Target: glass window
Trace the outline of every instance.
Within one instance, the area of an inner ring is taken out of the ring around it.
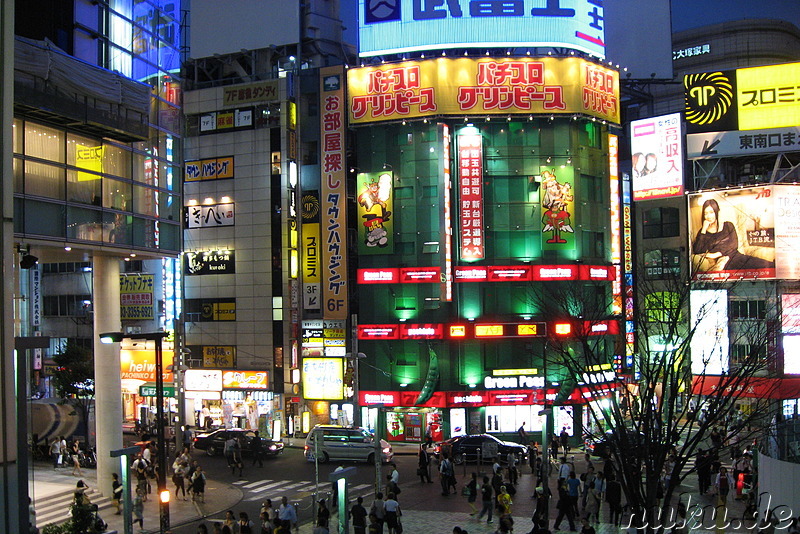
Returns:
[[[64,132],[53,128],[30,122],[25,122],[25,155],[40,158],[55,162],[64,163],[65,159],[64,150]]]
[[[130,222],[133,217],[120,213],[103,212],[103,226],[109,228],[107,238],[107,242],[117,244],[131,244],[132,227]]]
[[[102,156],[103,158],[103,172],[124,178],[131,178],[131,161],[132,159],[130,151],[120,147],[104,143]]]
[[[24,203],[24,225],[23,232],[29,234],[59,237],[64,237],[65,231],[65,206],[62,204],[55,204],[47,202],[43,202],[27,199]]]
[[[25,164],[25,194],[47,197],[55,199],[64,200],[65,196],[65,169],[57,166],[26,161]]]
[[[100,176],[78,171],[67,170],[67,201],[76,202],[100,206],[101,188],[102,181]]]
[[[170,251],[177,251],[181,250],[181,238],[182,234],[180,225],[174,224],[166,224],[162,222],[159,224],[160,234],[160,243],[159,245],[161,250]]]
[[[103,207],[127,211],[131,211],[131,192],[132,184],[128,182],[124,182],[108,178],[103,178]]]
[[[157,215],[156,199],[159,192],[151,188],[138,185],[133,185],[133,202],[132,209],[135,213],[153,216]]]
[[[24,193],[24,178],[22,168],[23,170],[23,161],[18,158],[13,158],[13,169],[14,189],[14,193],[18,193],[20,194]]]
[[[85,208],[69,206],[67,208],[67,237],[75,239],[98,242],[107,241],[107,236],[111,229],[109,225],[104,225],[103,216],[102,211]]]
[[[14,119],[12,124],[13,148],[13,152],[20,155],[23,151],[22,136],[23,127],[23,122],[18,119]]]
[[[678,208],[654,208],[643,211],[643,227],[642,229],[644,238],[652,238],[675,237],[680,234]]]

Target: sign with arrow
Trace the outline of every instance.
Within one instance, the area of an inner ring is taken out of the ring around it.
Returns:
[[[800,127],[785,127],[780,128],[757,130],[697,133],[687,135],[687,159],[705,159],[756,154],[766,154],[800,150]]]

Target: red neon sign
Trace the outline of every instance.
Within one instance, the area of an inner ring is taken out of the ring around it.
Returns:
[[[483,266],[457,266],[455,269],[455,278],[456,282],[469,282],[486,281],[488,278],[488,268]]]
[[[358,269],[358,284],[374,284],[397,283],[400,277],[400,270],[396,268],[383,268],[379,269]]]
[[[443,339],[443,324],[409,324],[403,323],[398,326],[400,326],[400,331],[399,335],[400,339]]]
[[[485,240],[483,218],[482,138],[480,133],[458,135],[458,187],[460,230],[461,260],[472,261],[484,258],[484,248]]]
[[[496,282],[513,281],[529,281],[531,278],[531,267],[526,265],[527,266],[488,266],[488,280]]]
[[[441,276],[441,267],[431,267],[427,268],[400,268],[400,283],[436,283],[440,282]]]
[[[399,339],[399,325],[385,324],[381,325],[374,324],[370,325],[357,325],[357,335],[358,339],[368,340],[385,339]]]

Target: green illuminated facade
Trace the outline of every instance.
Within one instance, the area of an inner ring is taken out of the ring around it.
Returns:
[[[576,280],[564,281],[464,281],[468,269],[496,267],[532,269],[543,266],[573,269],[582,265],[605,266],[612,272],[608,129],[600,121],[554,117],[494,118],[476,117],[455,121],[421,121],[363,126],[354,129],[356,201],[363,203],[362,193],[379,173],[390,175],[393,195],[381,214],[387,220],[385,243],[363,247],[362,227],[374,221],[360,211],[355,226],[359,228],[357,303],[359,327],[395,325],[422,334],[411,339],[402,333],[395,339],[370,339],[370,333],[359,335],[359,351],[366,354],[368,364],[359,368],[361,392],[412,392],[424,392],[431,365],[429,346],[438,357],[438,380],[432,390],[448,396],[477,394],[483,400],[466,403],[466,432],[486,432],[511,433],[525,420],[540,409],[515,407],[520,414],[504,426],[491,419],[485,380],[497,370],[535,369],[543,380],[546,337],[475,339],[473,325],[491,323],[515,325],[531,322],[551,322],[559,318],[545,316],[533,294],[536,284],[569,284],[572,294],[577,283],[587,285],[582,304],[611,319],[612,281],[600,284]],[[480,135],[480,157],[482,190],[481,257],[464,259],[464,218],[460,209],[463,198],[459,187],[461,134]],[[450,214],[452,271],[448,274],[446,227],[447,211],[445,177],[451,176]],[[423,402],[404,402],[388,408],[388,434],[393,419],[403,419],[390,412],[418,413]],[[445,400],[446,406],[431,410],[440,414],[445,438],[457,425],[449,420],[450,401]],[[398,283],[375,282],[380,270],[400,269]],[[551,366],[545,371],[549,382],[565,379],[565,370]],[[450,326],[465,327],[465,338],[451,337]],[[614,349],[612,336],[604,336],[609,361]],[[409,279],[408,270],[422,278],[419,284]],[[552,230],[553,222],[565,223],[557,233]],[[428,268],[436,278],[418,274]]]

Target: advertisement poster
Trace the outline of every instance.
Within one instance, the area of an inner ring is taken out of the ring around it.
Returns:
[[[394,254],[394,247],[392,214],[393,208],[393,172],[385,171],[378,173],[359,173],[356,180],[357,188],[358,220],[359,254]]]
[[[405,441],[405,418],[403,413],[387,411],[386,415],[387,435],[387,441]]]
[[[321,289],[321,246],[320,209],[319,192],[315,190],[304,191],[301,201],[302,233],[302,248],[301,252],[302,258],[303,308],[307,311],[315,311],[320,309]]]
[[[184,255],[184,274],[189,275],[228,274],[235,273],[235,253],[232,251],[220,251],[186,252]]]
[[[120,293],[121,315],[121,320],[153,319],[154,315],[154,301],[153,297],[154,283],[154,274],[122,274],[120,277]]]
[[[718,191],[690,195],[689,222],[690,245],[693,271],[695,280],[723,281],[730,278],[741,279],[770,279],[776,277],[776,230],[775,186]]]
[[[720,375],[727,372],[728,366],[729,335],[728,328],[728,301],[727,290],[692,290],[690,296],[690,312],[694,334],[691,345],[692,373],[697,376],[706,375]]]
[[[540,176],[540,198],[542,217],[543,250],[574,250],[576,241],[575,239],[574,222],[572,218],[574,211],[574,204],[573,181],[571,168],[559,169],[559,175],[556,174],[556,169],[544,170]]]
[[[681,116],[679,113],[669,115],[639,120],[631,122],[631,145],[633,196],[634,200],[650,200],[683,195],[683,162]]]
[[[349,69],[347,74],[350,124],[433,116],[452,115],[462,117],[466,114],[497,115],[542,113],[551,114],[583,114],[620,124],[619,89],[619,72],[579,58],[483,58],[440,58]]]
[[[302,358],[302,377],[303,395],[304,399],[323,400],[342,400],[344,396],[343,358]]]

